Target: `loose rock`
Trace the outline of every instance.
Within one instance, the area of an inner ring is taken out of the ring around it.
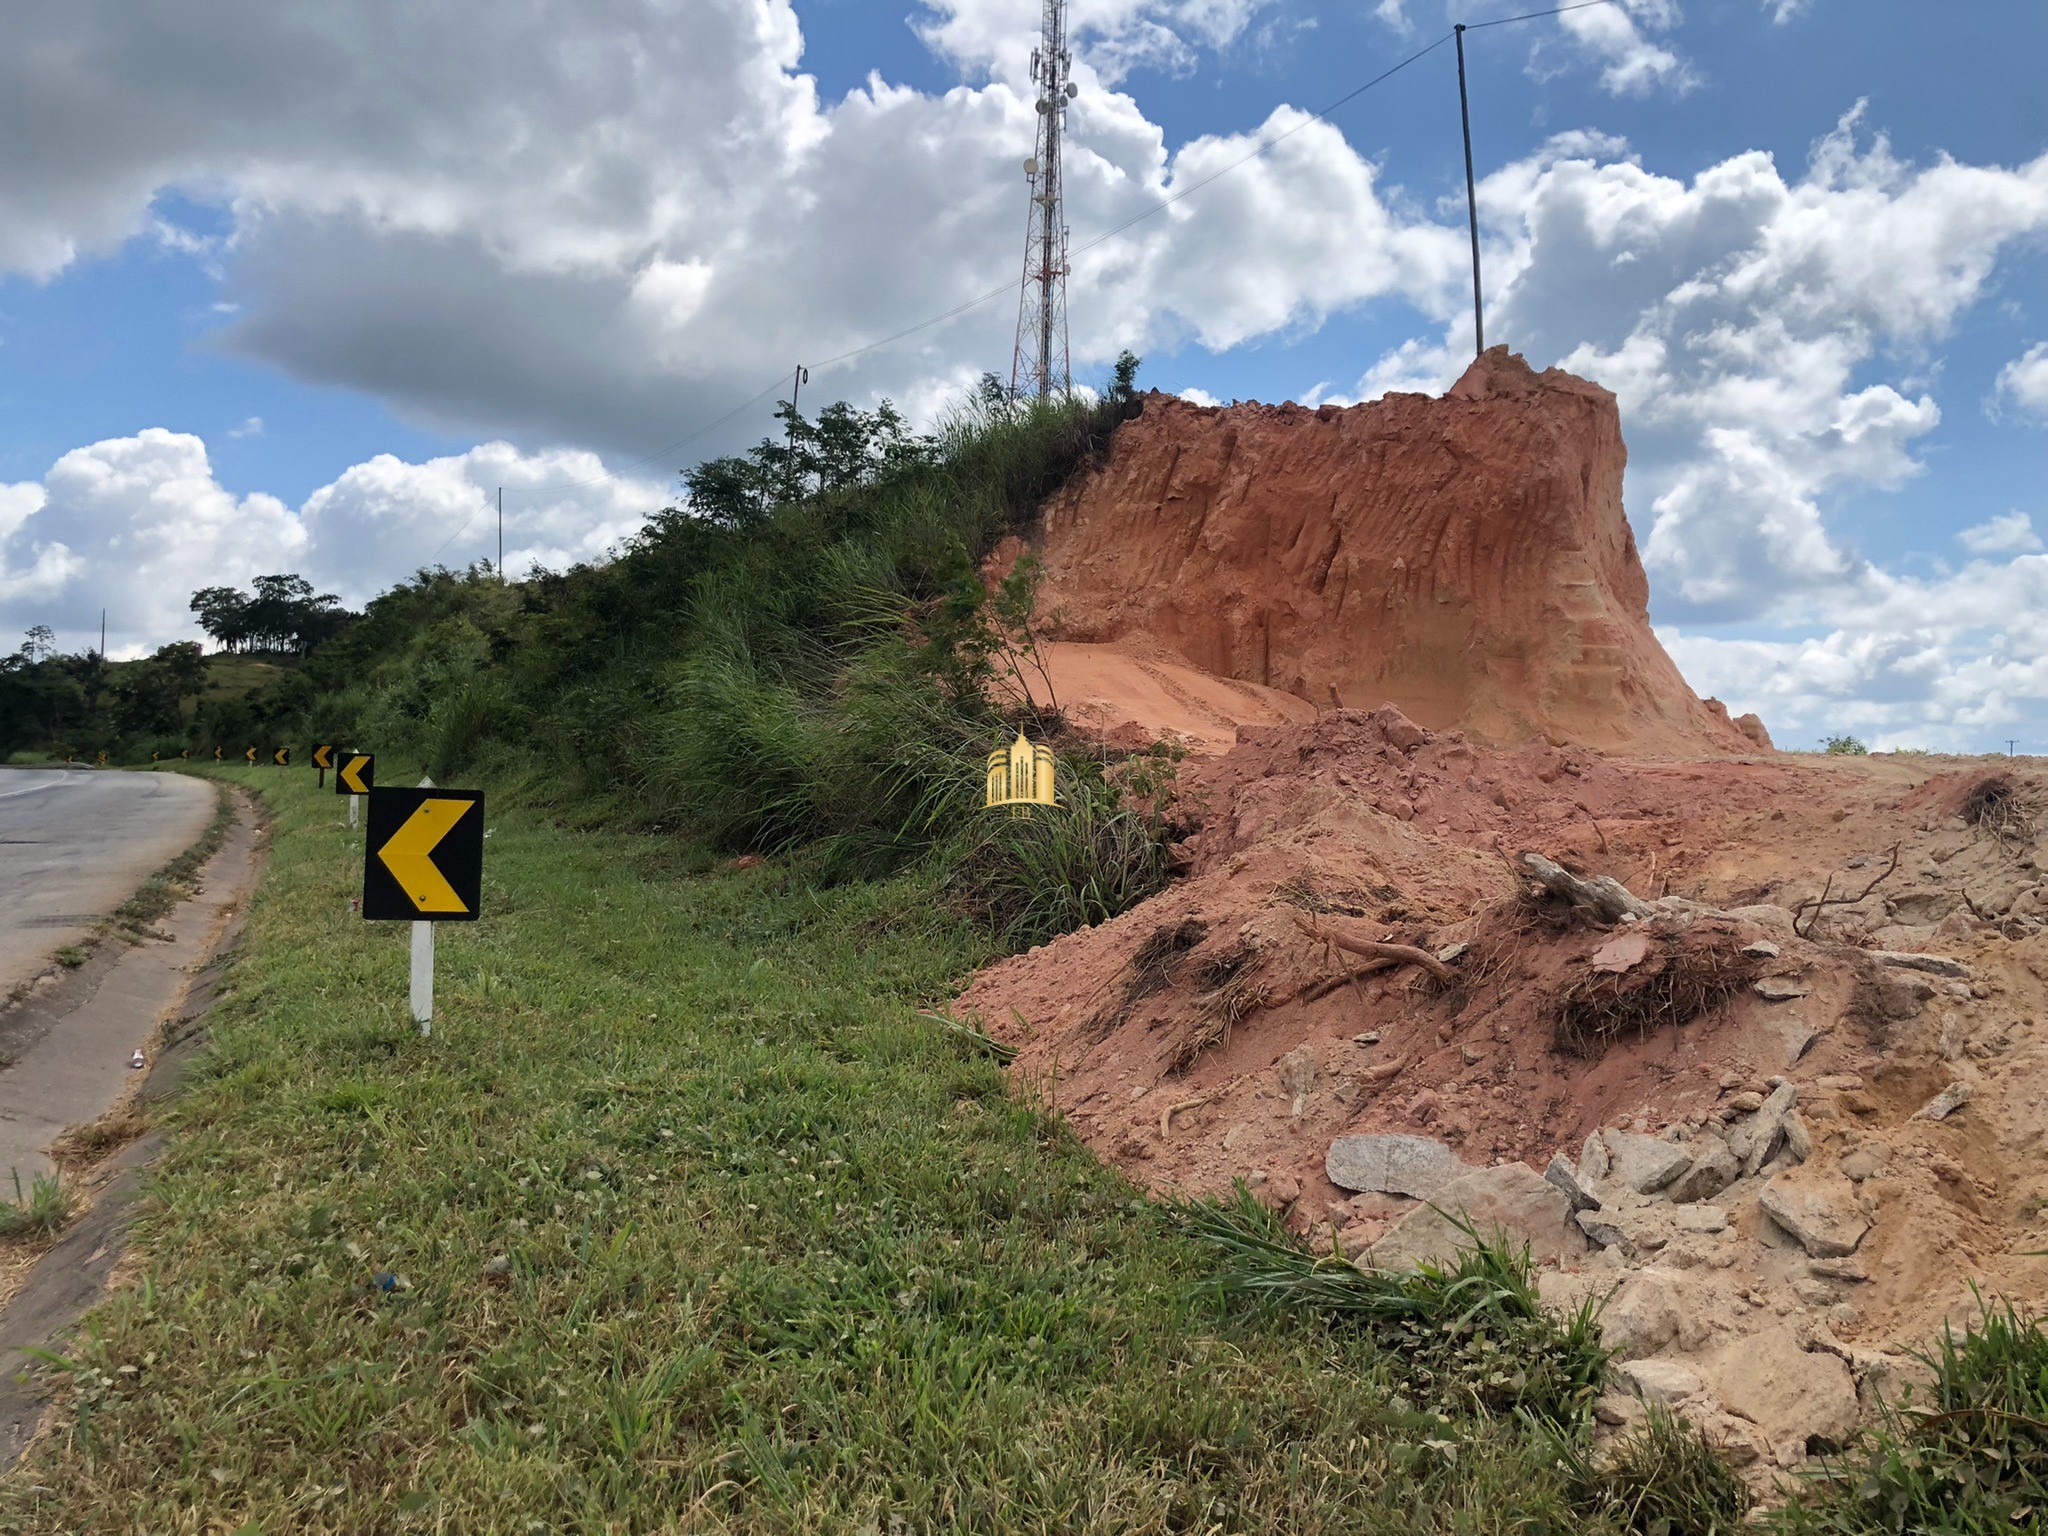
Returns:
[[[1909,969],[1945,977],[1968,979],[1970,972],[1966,966],[1951,957],[1920,953],[1878,950],[1868,952],[1870,957],[1881,964],[1898,968]]]
[[[1458,1224],[1461,1220],[1489,1241],[1498,1233],[1514,1245],[1527,1244],[1534,1261],[1580,1258],[1587,1250],[1586,1242],[1566,1224],[1572,1212],[1568,1198],[1525,1164],[1512,1162],[1497,1167],[1467,1172],[1439,1189],[1428,1204],[1406,1212],[1367,1255],[1373,1268],[1412,1269],[1423,1263],[1450,1263],[1472,1240]]]
[[[1649,1194],[1661,1189],[1684,1173],[1692,1160],[1685,1150],[1655,1137],[1608,1129],[1601,1133],[1611,1158],[1611,1174],[1640,1194]]]
[[[1615,1368],[1615,1377],[1644,1402],[1670,1406],[1698,1396],[1703,1391],[1703,1383],[1697,1373],[1672,1361],[1653,1359],[1619,1361]]]
[[[1624,1283],[1601,1311],[1601,1343],[1620,1360],[1635,1359],[1652,1354],[1677,1338],[1682,1324],[1678,1292],[1664,1272],[1648,1268]]]
[[[1958,1079],[1950,1084],[1918,1110],[1911,1118],[1938,1121],[1943,1120],[1969,1100],[1974,1094],[1974,1084],[1966,1080]]]
[[[1869,1223],[1856,1209],[1845,1184],[1838,1197],[1819,1185],[1794,1186],[1784,1183],[1781,1178],[1772,1180],[1758,1196],[1758,1207],[1814,1258],[1844,1257],[1854,1252],[1869,1229]]]
[[[1601,1209],[1601,1202],[1588,1185],[1581,1180],[1577,1168],[1561,1154],[1555,1154],[1543,1174],[1545,1180],[1564,1193],[1574,1209],[1580,1211]]]
[[[1790,978],[1782,977],[1764,977],[1753,983],[1753,992],[1768,1001],[1786,1001],[1811,996],[1811,989]]]
[[[1839,1449],[1853,1433],[1859,1416],[1854,1382],[1846,1365],[1831,1354],[1803,1351],[1791,1327],[1780,1327],[1733,1341],[1722,1349],[1713,1377],[1726,1408],[1762,1428],[1780,1465],[1792,1466],[1804,1460],[1809,1446]]]
[[[1669,1198],[1680,1205],[1714,1198],[1741,1177],[1742,1165],[1726,1144],[1714,1137],[1707,1137],[1688,1168],[1668,1188]]]
[[[1426,1137],[1391,1133],[1337,1137],[1326,1153],[1325,1172],[1332,1183],[1346,1190],[1386,1192],[1425,1200],[1470,1169],[1445,1143]]]
[[[1749,1129],[1750,1141],[1744,1164],[1746,1174],[1755,1174],[1768,1162],[1784,1132],[1785,1122],[1796,1101],[1796,1086],[1786,1081],[1775,1087],[1762,1106]]]
[[[1611,1166],[1611,1157],[1600,1130],[1595,1130],[1587,1136],[1583,1144],[1578,1167],[1580,1180],[1589,1187],[1608,1176]]]
[[[1868,1280],[1868,1271],[1860,1262],[1845,1258],[1810,1260],[1807,1266],[1809,1273],[1819,1278],[1850,1282],[1864,1282]]]

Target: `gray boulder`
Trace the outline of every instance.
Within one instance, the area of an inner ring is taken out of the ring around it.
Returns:
[[[1687,1204],[1713,1199],[1734,1183],[1742,1175],[1742,1165],[1724,1141],[1710,1135],[1701,1140],[1698,1151],[1685,1171],[1666,1188],[1669,1198],[1676,1203]]]
[[[1852,1255],[1871,1225],[1855,1206],[1852,1189],[1845,1180],[1790,1185],[1780,1177],[1767,1184],[1758,1197],[1758,1208],[1789,1235],[1813,1258],[1837,1258]]]
[[[1342,1136],[1332,1141],[1326,1156],[1326,1175],[1337,1187],[1360,1192],[1381,1192],[1426,1199],[1470,1169],[1446,1144],[1430,1138],[1395,1133]]]
[[[1651,1136],[1609,1129],[1601,1132],[1611,1159],[1611,1175],[1641,1194],[1655,1193],[1683,1174],[1693,1159],[1684,1148]]]
[[[1573,1210],[1568,1197],[1523,1163],[1513,1162],[1496,1167],[1469,1171],[1439,1189],[1428,1204],[1407,1211],[1359,1261],[1363,1266],[1382,1269],[1413,1269],[1424,1263],[1453,1264],[1459,1251],[1473,1246],[1467,1227],[1488,1242],[1500,1238],[1518,1248],[1526,1244],[1534,1261],[1581,1258],[1589,1249],[1584,1237],[1569,1225]]]

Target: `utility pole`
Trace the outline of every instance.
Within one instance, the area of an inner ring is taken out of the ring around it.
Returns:
[[[499,486],[497,491],[498,543],[497,568],[502,585],[505,581],[504,554],[504,526],[503,487]]]
[[[794,370],[791,403],[791,415],[788,425],[786,445],[785,501],[795,501],[795,478],[794,433],[800,413],[798,407],[801,385],[809,380],[808,368],[800,365]]]
[[[106,633],[107,611],[103,606],[100,635],[99,653],[101,664],[104,665],[106,658]]]
[[[1468,216],[1472,262],[1475,323],[1475,357],[1485,351],[1481,286],[1479,239],[1476,209],[1476,198],[1463,40],[1466,25],[1461,23],[1455,26],[1456,49],[1468,203]]]
[[[1063,218],[1062,133],[1065,107],[1079,92],[1070,78],[1071,56],[1065,45],[1065,0],[1043,0],[1041,45],[1032,55],[1031,75],[1038,86],[1036,154],[1024,164],[1031,192],[1022,285],[1011,384],[1013,398],[1028,388],[1040,396],[1070,391],[1066,282],[1068,231]]]
[[[2007,745],[2009,757],[2016,755],[2016,739],[2008,739]]]

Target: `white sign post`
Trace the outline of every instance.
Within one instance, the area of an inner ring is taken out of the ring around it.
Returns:
[[[412,925],[410,999],[411,1012],[423,1038],[430,1036],[433,1009],[434,977],[435,923],[416,920]]]
[[[350,794],[347,798],[348,804],[348,828],[352,831],[357,828],[359,816],[359,797]]]
[[[428,921],[415,921],[412,925],[410,997],[411,1014],[423,1037],[430,1037],[433,1008],[434,976],[435,923]],[[423,775],[418,787],[424,789],[435,787],[430,776]]]

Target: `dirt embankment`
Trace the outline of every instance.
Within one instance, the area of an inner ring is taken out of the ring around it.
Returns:
[[[1623,449],[1611,395],[1495,350],[1442,401],[1402,395],[1351,410],[1196,406],[1157,397],[1045,516],[1043,602],[1060,624],[1048,668],[1068,718],[1124,746],[1171,731],[1198,750],[1180,765],[1176,883],[1127,915],[990,967],[956,1003],[1018,1048],[1015,1072],[1107,1160],[1159,1191],[1218,1193],[1242,1179],[1314,1239],[1376,1266],[1439,1258],[1464,1237],[1447,1211],[1529,1246],[1558,1305],[1602,1297],[1617,1386],[1596,1411],[1617,1426],[1664,1402],[1700,1425],[1762,1484],[1843,1442],[1916,1369],[1910,1352],[1975,1312],[1974,1291],[2048,1304],[2048,935],[2047,782],[2005,760],[1792,757],[1687,688],[1647,625],[1645,580],[1619,503]]]
[[[1246,1179],[1304,1231],[1374,1264],[1439,1256],[1454,1235],[1430,1207],[1449,1203],[1533,1246],[1549,1297],[1604,1296],[1621,1386],[1601,1411],[1620,1424],[1651,1400],[1675,1404],[1764,1481],[1841,1441],[1914,1367],[1908,1352],[1975,1311],[1971,1286],[2041,1304],[2047,1292],[2048,1167],[2038,1107],[2048,1092],[2048,890],[2035,823],[2048,799],[2040,777],[1957,760],[1792,758],[1632,762],[1541,742],[1502,752],[1379,710],[1253,730],[1228,755],[1184,763],[1186,879],[1132,913],[991,967],[958,1001],[1020,1048],[1015,1070],[1106,1158],[1154,1189],[1215,1193]],[[1533,848],[1577,876],[1617,878],[1630,910],[1602,913],[1546,890],[1521,854]]]
[[[1543,735],[1640,753],[1748,752],[1758,744],[1688,687],[1649,629],[1646,581],[1622,506],[1623,442],[1613,394],[1556,368],[1539,375],[1504,348],[1493,348],[1442,398],[1400,394],[1354,408],[1245,405],[1211,409],[1157,394],[1116,435],[1107,459],[1053,499],[1035,541],[1047,572],[1041,600],[1057,641],[1111,649],[1294,696],[1314,707],[1394,705],[1428,728],[1461,728],[1476,740],[1509,745]],[[1066,692],[1101,715],[1115,693],[1078,676]]]

